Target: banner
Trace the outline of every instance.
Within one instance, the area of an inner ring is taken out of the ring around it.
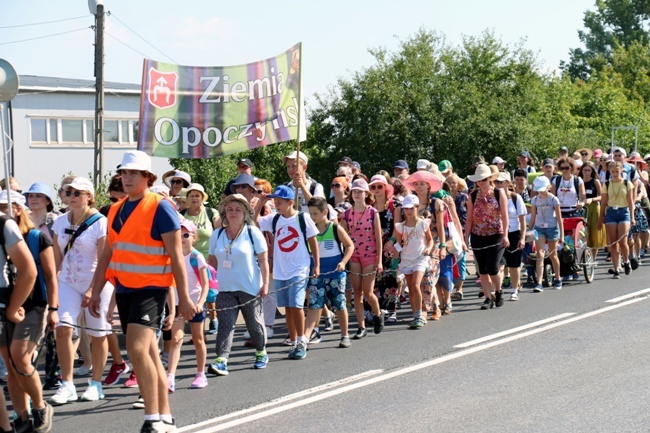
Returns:
[[[244,65],[216,67],[196,67],[175,65],[148,59],[144,60],[139,123],[138,149],[154,156],[173,158],[207,158],[236,153],[297,138],[299,124],[301,129],[300,140],[305,138],[304,109],[301,96],[300,64],[301,44],[298,43],[282,54],[272,58]]]

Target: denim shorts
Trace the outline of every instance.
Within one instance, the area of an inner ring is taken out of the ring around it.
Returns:
[[[346,276],[345,274],[340,278],[310,278],[308,289],[309,291],[309,309],[319,309],[324,307],[326,300],[333,311],[341,311],[346,309],[346,299],[345,295],[346,285]]]
[[[618,209],[608,206],[606,210],[605,221],[606,225],[612,224],[625,223],[630,223],[630,218],[629,207],[619,207]]]
[[[308,283],[308,278],[300,277],[294,277],[288,280],[273,280],[274,286],[274,290],[277,294],[277,305],[280,307],[303,308],[305,300],[307,283]]]
[[[560,238],[560,231],[558,226],[548,228],[544,228],[537,226],[535,226],[535,227],[536,232],[537,230],[538,236],[544,236],[546,239],[546,241],[558,241]]]

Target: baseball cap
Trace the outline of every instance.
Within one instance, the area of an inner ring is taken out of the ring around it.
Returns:
[[[507,162],[507,161],[502,159],[500,156],[496,156],[493,160],[492,163],[495,164],[502,164]]]
[[[497,181],[504,182],[510,182],[511,180],[510,173],[505,171],[502,171],[501,173],[500,171],[497,177]]]
[[[538,192],[547,190],[550,185],[550,183],[549,179],[545,176],[539,176],[534,180],[533,185],[533,190]]]
[[[410,194],[406,196],[405,196],[402,201],[402,208],[412,208],[416,206],[419,206],[419,200],[417,196],[418,195]]]
[[[197,231],[197,228],[195,224],[190,220],[185,218],[186,219],[181,220],[180,222],[180,226],[186,228],[190,233],[194,233],[194,235]]]
[[[569,149],[567,148],[569,147],[563,146],[561,148],[560,146],[560,151],[564,151],[568,152]]]
[[[546,166],[555,166],[555,163],[553,159],[551,158],[545,158],[542,165],[543,167]]]
[[[360,190],[368,192],[369,188],[368,184],[365,179],[361,178],[360,178],[353,181],[350,189],[353,190]]]
[[[405,160],[397,160],[395,163],[393,168],[404,169],[408,169],[409,167]]]
[[[294,200],[295,197],[294,190],[289,187],[285,185],[280,185],[275,188],[272,194],[268,195],[269,198],[278,198],[288,200]]]
[[[10,190],[9,197],[11,203],[17,203],[21,208],[25,208],[25,197],[16,191]],[[7,204],[8,202],[8,195],[7,190],[2,190],[0,193],[0,203]]]
[[[612,151],[612,155],[617,152],[618,152],[622,153],[623,157],[627,157],[627,153],[626,150],[620,147],[614,147]]]
[[[287,164],[286,163],[288,159],[294,160],[298,158],[299,157],[306,164],[308,164],[308,157],[302,152],[293,151],[288,155],[284,157],[283,158],[283,163]]]
[[[62,189],[66,191],[71,188],[80,191],[85,191],[90,193],[91,197],[95,196],[94,195],[94,188],[92,183],[89,179],[81,177],[76,177],[72,182],[63,186]],[[135,170],[140,170],[138,169],[132,169]]]
[[[425,170],[430,163],[428,160],[424,159],[419,159],[416,164],[417,170]]]
[[[122,161],[118,169],[119,170],[131,170],[146,171],[152,173],[151,168],[152,161],[150,156],[143,151],[135,150],[126,151],[123,156]]]
[[[524,150],[519,153],[519,156],[523,156],[530,159],[531,157],[530,153],[529,152]]]
[[[348,156],[344,156],[339,160],[337,164],[345,163],[346,164],[351,165],[353,164],[353,160],[349,157]]]
[[[361,170],[361,167],[359,162],[355,161],[353,161],[352,164],[353,167],[359,170]]]
[[[232,183],[230,187],[231,192],[235,194],[236,190],[235,186],[244,184],[249,186],[254,189],[256,189],[255,186],[255,178],[251,175],[247,173],[242,173],[237,176],[237,177]]]
[[[444,174],[446,173],[453,168],[453,167],[450,161],[448,160],[443,160],[438,163],[438,168],[441,173]]]
[[[598,159],[602,156],[603,152],[601,149],[598,148],[594,150],[593,155],[594,158]]]
[[[250,168],[253,168],[254,166],[250,159],[246,158],[241,158],[243,159],[238,160],[237,165],[243,164]]]

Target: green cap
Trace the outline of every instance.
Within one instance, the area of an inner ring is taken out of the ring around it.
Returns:
[[[438,165],[439,171],[444,174],[445,173],[452,169],[453,167],[450,161],[448,160],[443,160],[438,163]]]

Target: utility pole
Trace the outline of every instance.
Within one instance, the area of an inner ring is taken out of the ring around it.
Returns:
[[[105,19],[103,0],[89,0],[89,6],[91,13],[95,15],[95,60],[94,75],[96,79],[95,103],[94,140],[94,164],[93,179],[94,187],[98,188],[102,180],[103,172],[103,150],[104,112],[104,17]]]

